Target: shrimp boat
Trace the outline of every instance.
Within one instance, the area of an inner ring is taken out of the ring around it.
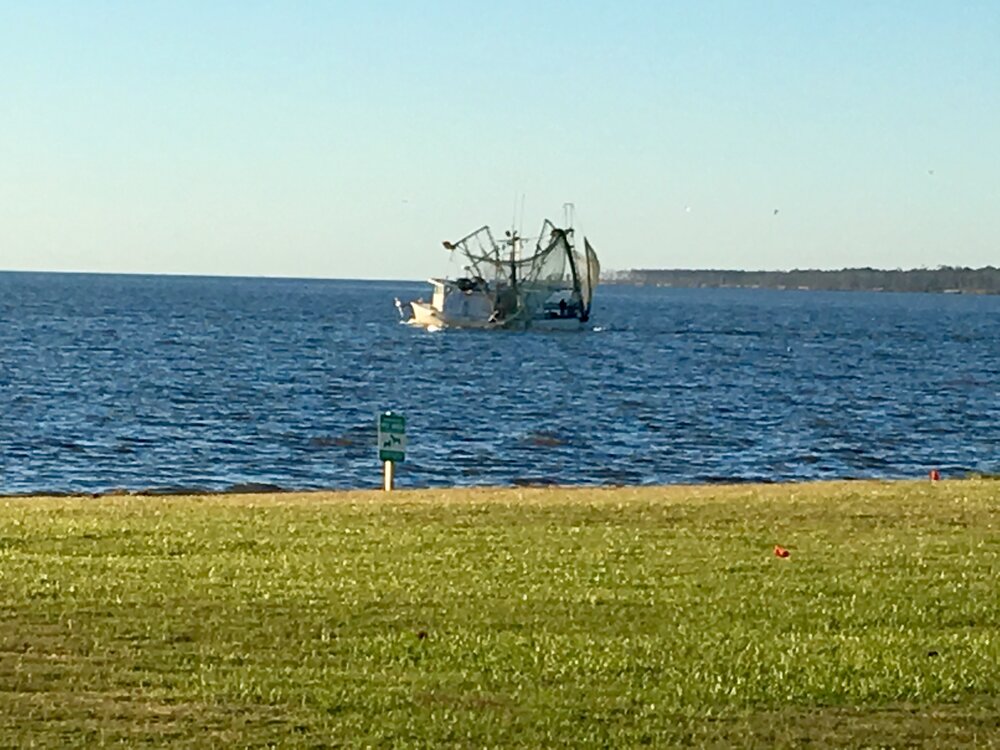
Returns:
[[[429,302],[419,299],[405,304],[395,300],[405,323],[431,329],[455,328],[577,330],[589,322],[594,290],[598,283],[600,267],[596,253],[585,236],[582,250],[576,247],[572,222],[565,228],[559,228],[546,218],[531,255],[524,254],[524,240],[515,230],[506,231],[503,241],[497,242],[488,226],[481,227],[456,242],[443,242],[444,248],[464,260],[464,276],[457,278],[431,278],[432,294]]]

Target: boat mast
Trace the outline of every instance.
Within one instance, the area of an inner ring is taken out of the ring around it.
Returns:
[[[516,295],[517,281],[516,261],[517,259],[517,244],[520,240],[517,229],[517,197],[515,193],[514,204],[514,211],[512,217],[511,229],[507,234],[509,238],[510,246],[510,283],[512,289]],[[523,213],[523,195],[522,197],[522,215]]]
[[[512,289],[516,294],[517,282],[517,272],[516,268],[517,260],[517,247],[521,239],[518,235],[516,230],[507,231],[508,243],[510,246],[510,284]]]

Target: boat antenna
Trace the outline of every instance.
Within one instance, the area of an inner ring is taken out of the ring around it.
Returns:
[[[571,202],[567,202],[563,204],[564,216],[564,228],[570,231],[573,227],[575,210],[575,204]]]

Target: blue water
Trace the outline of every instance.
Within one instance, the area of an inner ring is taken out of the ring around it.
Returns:
[[[600,287],[591,331],[581,333],[422,331],[398,324],[392,298],[427,294],[424,283],[0,273],[0,493],[169,488],[224,489],[251,482],[289,488],[357,488],[378,486],[381,473],[374,446],[375,414],[389,408],[407,416],[410,448],[397,476],[401,486],[504,485],[520,483],[600,484],[923,476],[935,466],[947,476],[1000,470],[1000,297],[944,295]]]

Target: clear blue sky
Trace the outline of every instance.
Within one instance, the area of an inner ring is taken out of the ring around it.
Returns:
[[[26,269],[417,279],[446,270],[447,256],[439,244],[486,223],[505,229],[522,194],[526,233],[569,200],[607,267],[833,268],[1000,264],[1000,2],[808,2],[522,2],[389,2],[104,2],[0,0],[0,269]]]

